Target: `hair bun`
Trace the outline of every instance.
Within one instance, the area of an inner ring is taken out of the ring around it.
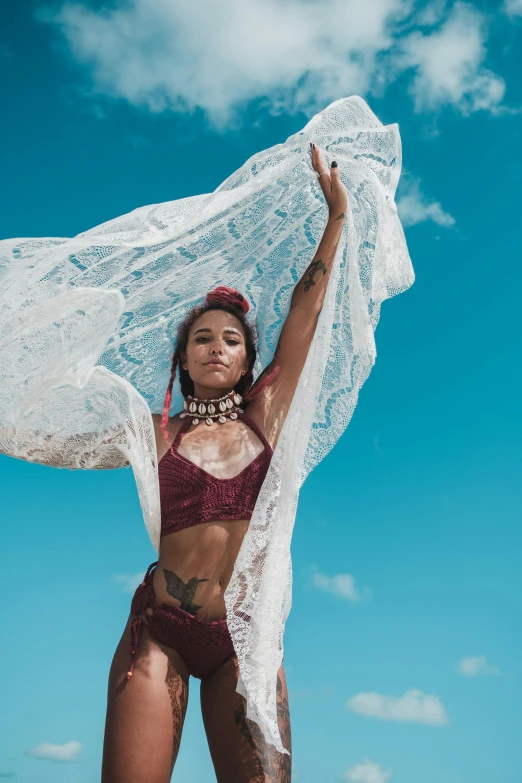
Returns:
[[[225,286],[219,286],[207,293],[205,301],[208,303],[217,302],[234,306],[241,310],[246,314],[249,310],[250,306],[247,300],[240,292],[233,288]]]

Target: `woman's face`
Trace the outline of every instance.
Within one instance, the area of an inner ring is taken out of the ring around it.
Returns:
[[[239,380],[248,370],[248,365],[244,329],[239,320],[233,314],[220,310],[209,310],[197,318],[190,328],[186,351],[181,354],[183,368],[188,371],[195,387],[194,393],[196,397],[215,389],[220,397],[227,390],[232,389]]]

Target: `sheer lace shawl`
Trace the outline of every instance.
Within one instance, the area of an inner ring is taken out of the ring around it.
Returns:
[[[19,238],[0,241],[0,450],[15,457],[65,468],[113,468],[132,465],[146,527],[156,552],[160,542],[160,508],[155,443],[151,412],[161,412],[177,322],[212,288],[220,284],[236,287],[247,296],[259,335],[258,373],[272,358],[294,287],[313,257],[327,220],[327,208],[309,157],[310,140],[326,151],[327,162],[336,159],[348,194],[348,213],[312,345],[225,595],[228,623],[239,662],[238,690],[247,700],[246,716],[258,724],[267,742],[286,753],[277,725],[276,684],[283,653],[283,632],[291,604],[292,575],[290,545],[300,486],[312,468],[327,454],[349,423],[360,390],[377,356],[374,336],[383,300],[406,290],[415,278],[393,197],[402,165],[398,125],[383,126],[362,99],[355,96],[334,102],[283,143],[255,154],[212,193],[143,207],[70,238]],[[182,408],[182,398],[176,382],[172,413]]]

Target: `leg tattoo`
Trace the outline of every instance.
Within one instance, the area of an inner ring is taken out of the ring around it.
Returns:
[[[265,783],[291,783],[291,737],[290,720],[288,700],[283,693],[282,682],[278,674],[277,691],[277,707],[278,721],[283,745],[290,751],[290,755],[280,753],[266,743],[257,724],[246,718],[244,699],[234,713],[234,721],[239,727],[243,736],[253,744],[266,776]]]
[[[277,783],[290,783],[291,779],[291,732],[289,708],[288,698],[284,695],[281,679],[278,674],[277,691],[277,706],[278,722],[283,746],[289,751],[290,755],[278,753],[279,761],[280,776]]]
[[[173,743],[171,765],[171,775],[179,750],[182,730],[187,704],[188,694],[188,690],[173,664],[169,658],[165,681],[167,685],[171,703],[173,727]]]
[[[203,605],[197,605],[192,602],[197,588],[200,582],[209,581],[208,579],[200,579],[193,577],[186,583],[176,574],[166,569],[163,569],[167,584],[167,591],[169,595],[181,601],[181,608],[186,611],[195,616],[198,610]]]

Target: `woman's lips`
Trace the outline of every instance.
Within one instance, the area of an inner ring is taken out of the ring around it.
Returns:
[[[206,363],[206,364],[222,366],[224,367],[225,365],[223,362],[214,360],[212,360]]]

